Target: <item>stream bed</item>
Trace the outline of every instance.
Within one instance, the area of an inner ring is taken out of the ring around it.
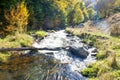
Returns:
[[[14,58],[9,61],[8,63],[0,65],[0,80],[86,80],[88,79],[80,74],[81,70],[85,69],[88,65],[93,63],[96,61],[96,57],[92,55],[96,54],[97,53],[93,52],[96,48],[87,46],[86,44],[82,43],[82,40],[77,37],[67,33],[66,34],[64,30],[60,30],[53,33],[49,33],[48,36],[43,39],[39,42],[39,40],[36,40],[33,44],[32,46],[38,48],[51,48],[53,49],[59,47],[59,50],[44,50],[33,53],[35,51],[31,52],[32,55],[33,56],[25,55],[27,56],[22,56],[18,58]],[[84,49],[81,54],[85,53],[89,53],[88,54],[84,59],[81,55],[77,54],[76,56],[75,52],[70,50],[70,46],[71,47],[77,48],[79,53],[80,52],[82,52],[78,50],[82,50],[84,47]],[[30,53],[30,51],[25,51],[29,53]]]

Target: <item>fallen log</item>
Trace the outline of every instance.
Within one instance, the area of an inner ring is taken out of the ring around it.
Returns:
[[[63,47],[51,48],[41,48],[29,47],[23,47],[19,48],[0,48],[1,53],[3,51],[18,51],[31,50],[48,50],[57,51],[62,49],[66,49]]]

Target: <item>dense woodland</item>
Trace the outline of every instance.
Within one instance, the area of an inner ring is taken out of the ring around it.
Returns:
[[[92,5],[91,2],[86,1],[86,2],[81,1],[77,0],[40,0],[35,0],[37,1],[31,0],[1,0],[0,3],[0,34],[2,35],[6,35],[11,33],[15,33],[13,32],[16,31],[20,30],[24,32],[27,30],[32,30],[45,29],[49,29],[54,27],[58,27],[63,28],[67,26],[75,25],[88,20],[94,20],[98,15],[98,18],[104,18],[109,16],[119,11],[120,11],[120,1],[118,0],[97,0],[97,5]],[[91,4],[91,6],[88,5]]]

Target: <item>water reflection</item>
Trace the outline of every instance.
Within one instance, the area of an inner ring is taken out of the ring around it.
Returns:
[[[46,56],[42,54],[38,54],[40,55],[32,56],[27,56],[17,57],[13,59],[11,59],[7,62],[2,64],[0,64],[0,80],[45,80],[45,79],[47,80],[47,76],[50,75],[55,74],[53,73],[57,70],[58,66],[56,63],[57,62],[59,62],[52,59],[54,58]]]

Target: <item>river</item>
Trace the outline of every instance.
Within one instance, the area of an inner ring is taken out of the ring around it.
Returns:
[[[65,32],[64,30],[60,30],[52,33],[48,33],[48,36],[43,39],[39,42],[39,40],[34,42],[32,46],[39,48],[51,48],[53,49],[58,47],[61,49],[57,50],[45,50],[39,51],[34,53],[34,50],[32,53],[31,51],[31,55],[22,56],[18,58],[14,58],[9,61],[8,63],[4,64],[3,63],[1,67],[0,65],[0,80],[87,80],[87,78],[81,75],[83,74],[79,73],[84,69],[90,64],[94,63],[96,61],[96,57],[91,55],[93,54],[97,54],[92,52],[95,48],[94,47],[86,48],[86,52],[88,52],[89,53],[86,58],[83,58],[79,56],[72,54],[72,52],[70,51],[68,46],[73,46],[76,48],[83,48],[84,46],[88,47],[86,44],[82,43],[82,40],[76,36],[74,36]],[[26,52],[28,52],[30,53],[29,51]],[[63,48],[64,46],[64,50]]]

